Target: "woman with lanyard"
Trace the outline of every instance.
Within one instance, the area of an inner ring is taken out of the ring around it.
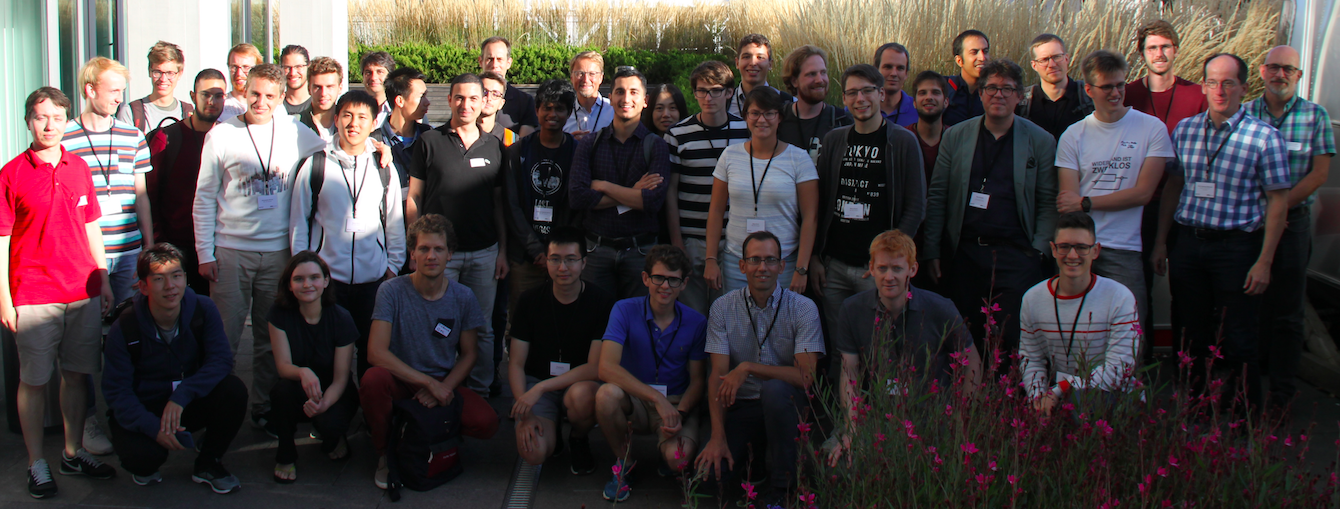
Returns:
[[[722,152],[715,170],[707,227],[705,279],[711,289],[724,289],[723,294],[744,287],[746,283],[743,273],[721,267],[738,267],[744,238],[755,231],[769,231],[779,238],[786,269],[778,276],[778,282],[798,293],[805,292],[810,257],[817,228],[816,218],[818,206],[818,177],[813,161],[804,150],[780,141],[776,136],[784,103],[777,90],[759,86],[748,94],[742,106],[751,137],[747,143],[730,146]],[[725,253],[718,252],[724,223],[726,238]],[[727,223],[727,208],[732,212]],[[805,260],[802,266],[796,260]]]
[[[341,461],[347,459],[350,453],[346,435],[350,422],[359,407],[357,390],[351,384],[354,342],[358,337],[358,331],[349,312],[336,304],[334,292],[328,290],[331,283],[329,266],[313,251],[302,251],[292,257],[282,273],[280,291],[268,316],[271,345],[280,379],[271,390],[270,431],[279,438],[273,480],[282,484],[294,483],[297,478],[295,462],[297,457],[294,435],[298,421],[311,421],[322,442],[321,450],[330,460]]]

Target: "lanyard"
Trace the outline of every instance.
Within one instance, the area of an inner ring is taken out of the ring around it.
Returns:
[[[892,116],[892,121],[894,124],[901,125],[899,121],[903,104],[901,96],[902,92],[900,90],[900,100],[898,105],[892,114],[885,114],[883,115],[886,120],[890,120],[890,116]]]
[[[1241,118],[1237,123],[1234,123],[1219,146],[1209,157],[1206,166],[1206,171],[1207,177],[1212,177],[1213,173],[1213,166],[1216,159],[1233,135],[1241,122]],[[1205,152],[1209,153],[1209,147],[1211,134],[1207,126],[1204,146]],[[1211,121],[1207,114],[1207,120]]]
[[[1082,297],[1073,321],[1069,341],[1066,348],[1066,360],[1069,362],[1079,320],[1085,303],[1087,299],[1088,289],[1086,289]],[[1059,312],[1059,299],[1056,293],[1059,289],[1059,276],[1054,278],[1056,289],[1052,292],[1053,296],[1054,310],[1057,322],[1058,332],[1064,339],[1064,332],[1061,328],[1061,320]],[[1093,280],[1091,279],[1090,288],[1092,288]]]
[[[676,327],[670,341],[666,346],[663,352],[658,350],[656,341],[650,324],[646,324],[647,332],[655,366],[654,382],[659,385],[659,376],[664,359],[668,354],[670,350],[673,346],[678,333],[683,323]],[[680,321],[680,313],[676,304],[674,309],[675,313],[675,317],[672,325]],[[651,312],[650,303],[650,296],[648,296],[646,302],[647,313],[652,315],[654,321],[656,316]]]
[[[754,217],[758,217],[758,208],[759,200],[763,187],[763,183],[770,168],[771,164],[777,157],[776,150],[780,140],[775,140],[774,146],[770,152],[771,156],[769,159],[761,176],[755,182],[755,171],[752,150],[753,143],[751,139],[750,144],[746,149],[751,171],[751,187],[753,191],[754,205]]]
[[[1289,115],[1293,112],[1299,101],[1298,101],[1296,97],[1292,104],[1283,113],[1278,122],[1272,121],[1271,124],[1278,130],[1283,126]],[[1269,106],[1262,98],[1261,103],[1269,117]]]
[[[112,195],[111,190],[110,175],[106,165],[104,166],[88,133],[90,131],[82,124],[76,121],[84,135],[89,145],[90,151],[99,167],[101,173],[104,177],[107,195],[110,199]],[[113,165],[116,161],[117,155],[113,149],[111,128],[108,132],[108,151],[109,157],[108,166]]]
[[[604,103],[599,97],[597,100],[597,107],[593,115],[588,116],[586,124],[586,129],[582,129],[582,122],[578,119],[578,130],[584,130],[589,131],[597,125],[599,120],[600,115],[603,110]]]
[[[271,176],[269,168],[272,161],[273,163],[273,150],[275,143],[275,120],[271,118],[271,123],[272,129],[268,159],[262,159],[258,146],[250,130],[250,123],[244,119],[245,128],[258,158],[258,162],[262,165],[261,172],[263,178],[266,184],[268,194],[269,190],[268,187]]]
[[[354,179],[359,182],[357,186],[354,185],[344,171],[340,173],[346,185],[352,201],[351,205],[352,217],[357,218],[357,205],[362,191],[366,186],[366,179],[368,172],[368,163],[364,163],[364,169],[362,178],[360,181],[357,174],[358,167],[357,162],[357,157],[355,156],[352,171],[354,174]],[[349,170],[351,168],[345,168],[343,162],[340,161],[341,170]]]
[[[1171,90],[1170,99],[1163,115],[1159,115],[1154,96],[1154,92],[1150,89],[1148,78],[1147,76],[1144,81],[1146,89],[1150,95],[1150,106],[1154,116],[1160,119],[1166,125],[1167,121],[1171,114],[1171,108],[1174,103],[1176,91],[1178,87],[1175,80]]]
[[[748,288],[741,289],[742,303],[750,322],[751,327],[750,330],[759,346],[759,359],[762,360],[763,349],[762,349],[774,328],[780,315],[786,292],[784,288],[778,298],[777,307],[773,319],[761,341],[757,335],[757,325],[754,319],[754,315],[749,311],[749,302],[751,299]]]

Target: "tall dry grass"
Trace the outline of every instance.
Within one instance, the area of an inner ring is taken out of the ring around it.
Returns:
[[[1011,58],[1028,69],[1028,43],[1039,33],[1052,32],[1067,40],[1076,67],[1081,56],[1101,47],[1124,53],[1133,64],[1132,77],[1145,72],[1131,41],[1136,27],[1149,20],[1164,18],[1176,25],[1182,38],[1177,73],[1194,81],[1201,77],[1200,61],[1216,51],[1230,51],[1256,64],[1275,43],[1280,11],[1280,0],[1246,2],[1234,0],[931,0],[741,0],[728,2],[702,1],[689,5],[636,0],[497,0],[493,2],[462,2],[458,0],[355,0],[350,3],[351,43],[388,44],[412,42],[474,46],[491,35],[505,35],[517,44],[563,44],[581,46],[733,52],[733,41],[748,33],[763,33],[771,39],[778,58],[796,46],[813,43],[831,52],[830,70],[870,61],[878,44],[899,41],[911,50],[913,70],[932,69],[956,74],[949,43],[959,31],[975,27],[991,36],[994,56]]]

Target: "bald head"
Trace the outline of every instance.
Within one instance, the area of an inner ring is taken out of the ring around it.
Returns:
[[[1291,47],[1282,45],[1271,49],[1267,54],[1263,63],[1259,68],[1260,77],[1265,85],[1266,93],[1282,100],[1287,100],[1293,97],[1297,91],[1297,85],[1302,73],[1299,67],[1301,61],[1299,53]]]

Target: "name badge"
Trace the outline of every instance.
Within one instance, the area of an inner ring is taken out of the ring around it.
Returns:
[[[278,195],[257,195],[258,210],[267,210],[276,209],[278,206]]]
[[[1212,182],[1196,182],[1194,188],[1194,194],[1195,198],[1212,199],[1216,198],[1216,185]]]
[[[1306,147],[1300,142],[1287,142],[1287,150],[1291,152],[1297,152],[1305,150]]]
[[[470,158],[470,166],[473,168],[477,168],[486,166],[489,162],[489,160],[485,158]]]
[[[888,394],[891,396],[907,396],[908,391],[904,384],[900,382],[896,382],[890,379],[886,379],[886,386],[888,390]]]
[[[553,207],[546,207],[536,206],[534,209],[533,220],[539,222],[552,222],[553,218]]]
[[[1072,389],[1084,389],[1084,380],[1076,376],[1063,372],[1058,371],[1056,375],[1056,383],[1059,384],[1063,381],[1067,382]]]
[[[766,230],[766,224],[765,220],[761,219],[746,219],[746,233],[752,233]]]
[[[175,391],[182,382],[183,381],[178,380],[177,381],[173,381],[171,387],[172,391]]]
[[[346,218],[344,230],[346,232],[357,233],[365,233],[373,231],[377,223],[369,218],[356,218],[351,216]]]
[[[552,376],[559,376],[564,374],[570,371],[571,367],[570,363],[556,362],[549,362],[549,374]]]
[[[98,200],[99,208],[103,214],[121,213],[121,203],[118,198],[101,195],[99,195]]]
[[[865,219],[865,208],[862,204],[856,203],[845,203],[843,206],[843,217],[846,219]]]
[[[79,195],[77,202],[76,207],[85,206],[88,204],[87,196],[85,195],[81,195],[80,197]]]
[[[626,213],[632,210],[632,208],[627,206],[621,205],[617,205],[616,208],[617,213],[621,215]]]
[[[969,205],[972,207],[984,210],[988,208],[989,199],[989,195],[985,193],[973,192],[971,194]]]
[[[450,336],[452,329],[444,324],[438,323],[434,328],[435,332],[445,338]]]
[[[663,396],[668,397],[667,390],[667,386],[665,385],[651,384],[650,387],[657,391]]]

